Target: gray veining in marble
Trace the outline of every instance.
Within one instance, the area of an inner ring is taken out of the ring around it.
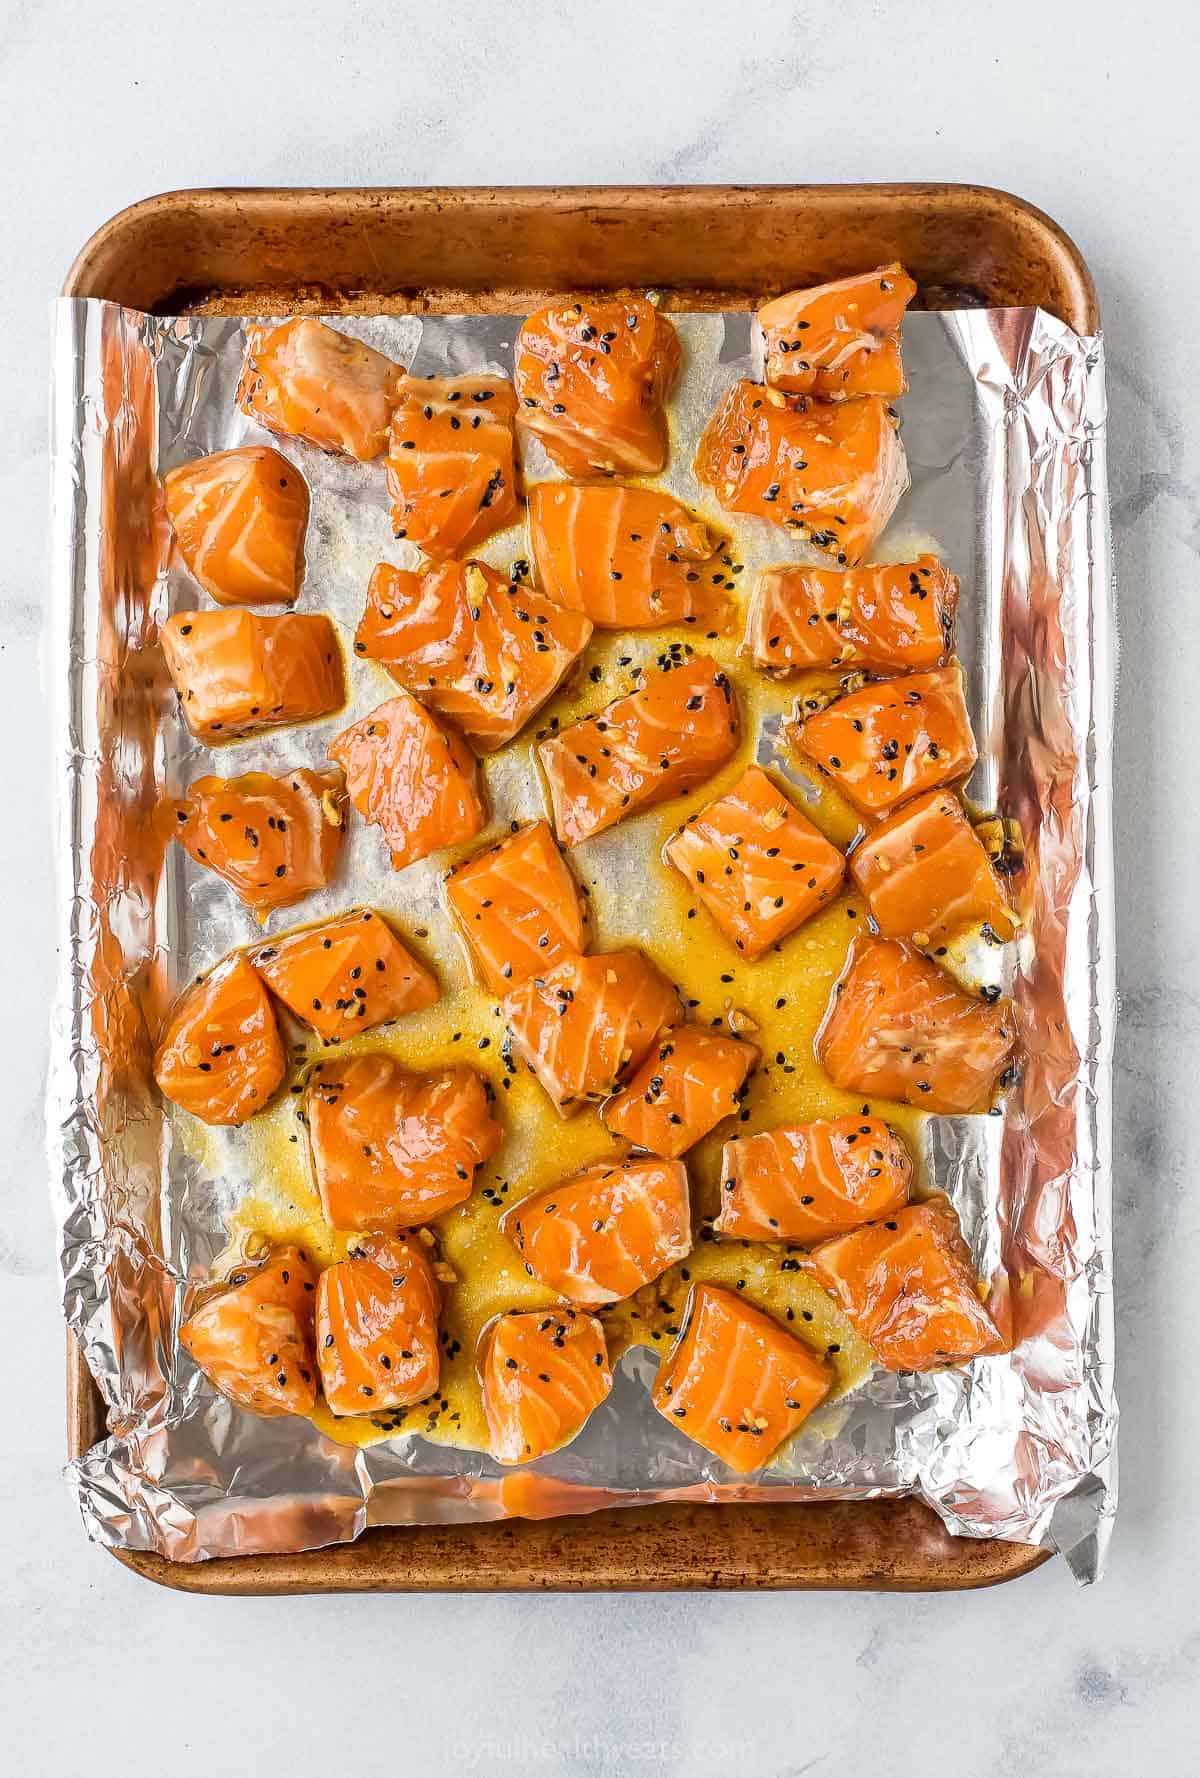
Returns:
[[[149,7],[95,0],[0,0],[0,108],[6,216],[0,242],[4,424],[0,431],[0,709],[5,760],[0,879],[8,1001],[21,1022],[1,1040],[0,1115],[7,1164],[0,1208],[0,1344],[8,1422],[0,1450],[0,1715],[12,1770],[26,1778],[127,1770],[132,1701],[108,1677],[123,1670],[177,1778],[270,1771],[369,1778],[386,1773],[620,1774],[978,1778],[1193,1774],[1200,1657],[1197,1392],[1188,1375],[1200,1262],[1200,1207],[1190,1115],[1200,1069],[1200,928],[1191,881],[1200,846],[1200,798],[1188,766],[1200,654],[1200,446],[1190,292],[1200,283],[1198,14],[1189,6],[923,0],[718,5],[709,0],[616,0],[587,10],[566,0],[368,7],[357,0]],[[943,1597],[757,1596],[199,1601],[152,1590],[86,1544],[57,1476],[62,1457],[61,1339],[41,1144],[44,1006],[50,970],[48,767],[39,658],[45,575],[47,305],[77,246],[113,210],[154,190],[194,184],[969,179],[1020,191],[1073,232],[1097,273],[1110,348],[1111,464],[1123,633],[1117,798],[1121,992],[1116,1121],[1123,1499],[1108,1579],[1080,1592],[1059,1563],[992,1593]],[[337,1674],[352,1675],[365,1707],[336,1702]],[[598,75],[603,35],[619,47],[611,76]]]

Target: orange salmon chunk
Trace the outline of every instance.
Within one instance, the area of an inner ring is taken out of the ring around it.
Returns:
[[[372,1233],[361,1238],[345,1260],[329,1266],[318,1279],[316,1306],[316,1346],[323,1393],[331,1412],[338,1416],[372,1413],[404,1407],[425,1399],[437,1390],[440,1373],[438,1322],[441,1295],[429,1260],[421,1244],[388,1234]]]
[[[564,1306],[551,1310],[512,1311],[498,1316],[485,1330],[478,1350],[478,1368],[492,1456],[501,1463],[518,1465],[548,1454],[574,1439],[592,1412],[610,1394],[612,1382],[603,1330],[597,1318]]]
[[[811,1252],[812,1273],[833,1297],[888,1371],[922,1371],[965,1362],[978,1355],[1000,1350],[1004,1342],[981,1300],[972,1264],[954,1210],[943,1196],[897,1210],[893,1215],[821,1244]]]
[[[770,519],[832,556],[839,566],[861,563],[883,530],[909,484],[907,464],[895,414],[881,398],[872,397],[836,405],[808,401],[745,380],[729,388],[700,440],[693,468],[699,482],[712,490],[723,509]]]
[[[1009,1063],[1016,1042],[1015,1011],[1008,1001],[987,1002],[964,992],[935,963],[900,941],[860,937],[852,946],[847,970],[833,992],[816,1044],[818,1056],[834,1084],[846,1090],[906,1103],[934,1113],[963,1114],[986,1111],[998,1079]]]
[[[466,553],[512,522],[517,510],[513,427],[515,396],[507,378],[475,375],[467,377],[403,378],[391,421],[386,468],[394,536],[415,543],[426,555],[439,558]]]
[[[412,1073],[386,1053],[366,1053],[339,1063],[317,1064],[303,1099],[314,1171],[325,1218],[333,1228],[394,1231],[416,1227],[465,1201],[472,1190],[474,1169],[497,1151],[504,1133],[490,1113],[489,1089],[481,1076],[463,1065],[429,1074]]]
[[[893,263],[868,272],[803,290],[791,291],[763,305],[756,316],[765,347],[765,375],[767,383],[787,392],[833,401],[870,395],[897,398],[907,390],[900,349],[900,327],[906,309],[918,287],[900,264]]]
[[[327,752],[345,771],[350,799],[364,820],[379,827],[390,851],[393,868],[400,869],[445,848],[469,841],[481,831],[486,818],[478,783],[478,770],[474,756],[461,737],[445,731],[414,697],[403,691],[336,736]]]
[[[316,1280],[308,1255],[294,1245],[276,1247],[262,1263],[238,1266],[227,1280],[204,1289],[200,1302],[180,1327],[180,1342],[212,1384],[235,1404],[267,1417],[310,1414],[315,1404],[317,1366],[314,1349],[314,1311]]]
[[[798,750],[827,774],[854,805],[866,814],[884,814],[909,798],[969,775],[978,757],[964,698],[962,673],[957,661],[942,669],[867,686],[837,700],[792,730]]]
[[[315,720],[341,708],[346,696],[342,655],[331,620],[322,613],[260,616],[243,609],[177,611],[159,630],[165,659],[189,729],[197,739],[215,741],[235,738],[267,728]]]
[[[304,572],[303,545],[309,517],[309,492],[303,476],[279,453],[270,447],[248,446],[214,453],[170,471],[163,479],[166,507],[181,557],[200,586],[220,605],[290,603],[297,599]]]
[[[639,1158],[612,1165],[596,1165],[527,1197],[504,1213],[499,1226],[523,1258],[527,1272],[568,1300],[585,1307],[612,1303],[627,1297],[688,1255],[692,1247],[688,1180],[685,1167],[678,1161]]]
[[[843,856],[757,766],[751,766],[732,790],[691,817],[664,847],[664,858],[678,870],[738,950],[754,960],[827,904],[838,893],[846,870]]]
[[[530,545],[539,583],[559,605],[584,613],[598,627],[624,630],[723,620],[728,601],[720,590],[728,579],[717,563],[724,543],[701,520],[673,498],[654,489],[547,482],[530,489],[528,505]]]
[[[866,899],[875,925],[883,937],[910,938],[922,948],[936,947],[963,933],[986,926],[1001,940],[1012,937],[1017,927],[1000,879],[956,795],[940,789],[905,805],[875,829],[854,849],[849,861],[852,876]]]
[[[546,821],[535,821],[446,873],[446,894],[484,985],[496,994],[504,994],[536,973],[545,974],[566,958],[576,957],[586,946],[585,905],[578,886]]]
[[[261,916],[277,908],[289,906],[332,881],[339,860],[346,824],[346,799],[342,773],[297,767],[278,777],[256,772],[229,779],[207,776],[194,780],[183,797],[174,801],[174,836],[193,858],[226,882],[246,905]]]
[[[679,1338],[660,1367],[651,1396],[655,1407],[687,1436],[737,1472],[746,1474],[764,1466],[828,1394],[833,1380],[830,1368],[768,1315],[722,1287],[697,1282],[691,1286]]]
[[[275,326],[248,326],[245,356],[236,399],[243,412],[274,433],[298,437],[323,450],[363,461],[375,459],[384,448],[392,407],[403,373],[401,367],[360,341],[343,334],[312,317],[298,316]]]
[[[326,1040],[335,1042],[436,1003],[440,995],[436,978],[406,950],[386,920],[372,909],[355,908],[337,918],[288,933],[251,953],[250,960],[275,995],[301,1020]]]
[[[356,632],[355,652],[379,661],[396,681],[441,717],[457,726],[479,752],[490,752],[508,743],[560,686],[576,664],[592,633],[592,624],[576,611],[563,610],[529,587],[513,584],[484,564],[449,562],[415,573],[380,564],[371,576],[365,612]]]
[[[932,555],[923,555],[906,564],[839,570],[787,564],[766,568],[757,577],[748,616],[744,648],[757,667],[781,674],[812,668],[854,667],[877,675],[918,671],[944,665],[950,658],[959,590],[957,579]]]
[[[604,1106],[601,1118],[613,1133],[624,1137],[636,1147],[675,1160],[739,1107],[744,1082],[760,1056],[756,1046],[696,1025],[680,1025],[668,1030],[653,1048],[627,1086]]]
[[[720,1234],[752,1240],[788,1240],[806,1243],[829,1238],[908,1202],[913,1163],[902,1141],[885,1123],[865,1116],[826,1120],[764,1131],[723,1145],[721,1209],[714,1226]]]
[[[681,1008],[674,988],[638,950],[624,950],[590,956],[567,957],[543,975],[532,976],[507,995],[500,1007],[511,1033],[511,1047],[525,1061],[561,1112],[567,1114],[586,1101],[597,1102],[614,1093],[623,1075],[638,1066],[661,1031],[678,1020]]]
[[[165,1098],[208,1124],[238,1126],[263,1109],[284,1077],[286,1060],[270,998],[256,972],[239,952],[232,954],[184,993],[174,1008],[154,1060],[154,1076]]]
[[[736,695],[727,674],[709,657],[691,656],[674,666],[653,668],[640,682],[637,690],[609,704],[599,715],[578,722],[539,744],[538,755],[548,783],[558,837],[572,845],[708,779],[736,750],[741,730]]]
[[[655,474],[665,466],[669,448],[664,404],[674,382],[681,358],[678,337],[671,322],[643,298],[558,298],[526,319],[516,343],[515,380],[522,424],[539,438],[549,455],[568,475]]]

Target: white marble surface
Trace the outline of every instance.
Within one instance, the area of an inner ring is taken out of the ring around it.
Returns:
[[[1192,7],[1010,0],[1004,8],[935,0],[739,5],[683,0],[374,6],[210,0],[198,7],[0,0],[0,115],[6,171],[0,326],[0,729],[9,771],[0,793],[0,911],[13,1030],[0,1034],[0,1124],[7,1158],[0,1208],[0,1336],[8,1426],[0,1447],[0,1722],[12,1771],[28,1778],[131,1769],[130,1726],[143,1725],[176,1778],[202,1774],[565,1773],[962,1775],[1193,1774],[1200,1632],[1196,1496],[1200,1427],[1189,1366],[1200,1255],[1200,1204],[1186,1119],[1200,1067],[1195,875],[1200,809],[1189,757],[1200,650],[1200,449],[1188,293],[1200,281],[1197,15]],[[61,1338],[41,1142],[45,1007],[54,939],[49,910],[48,757],[39,659],[45,577],[46,307],[79,243],[110,213],[150,191],[199,184],[800,180],[963,179],[1002,185],[1038,202],[1075,234],[1098,278],[1110,348],[1112,476],[1124,636],[1117,791],[1122,1015],[1116,1104],[1123,1502],[1107,1580],[1081,1592],[1058,1562],[1009,1587],[975,1595],[398,1598],[199,1602],[146,1587],[86,1543],[58,1477],[62,1458]]]

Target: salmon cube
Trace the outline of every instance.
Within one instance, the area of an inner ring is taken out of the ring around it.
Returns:
[[[713,492],[723,509],[772,520],[831,556],[840,567],[862,562],[885,527],[910,482],[895,412],[879,396],[833,405],[792,396],[745,380],[728,389],[700,440],[694,464],[695,477]]]
[[[330,1411],[338,1416],[374,1413],[411,1405],[437,1392],[440,1373],[438,1326],[441,1293],[423,1245],[394,1235],[373,1233],[359,1239],[347,1258],[326,1268],[318,1280],[316,1307],[316,1343],[323,1392]]]
[[[380,563],[370,579],[367,607],[356,634],[355,652],[380,661],[395,680],[441,717],[457,726],[479,752],[491,752],[511,741],[571,673],[592,634],[592,624],[577,611],[563,610],[530,588],[511,583],[484,564],[450,562],[415,573]]]
[[[724,544],[703,521],[673,498],[655,489],[545,482],[529,490],[528,512],[531,552],[540,586],[561,606],[584,613],[598,627],[623,630],[653,628],[684,623],[724,624],[727,607],[725,571],[717,565]]]
[[[290,932],[251,952],[250,961],[277,997],[301,1020],[327,1041],[336,1042],[435,1003],[440,996],[436,979],[402,944],[386,920],[372,909],[355,908],[336,918]]]
[[[221,605],[292,603],[298,596],[304,572],[303,546],[309,517],[309,492],[303,477],[280,453],[269,447],[247,446],[210,454],[168,472],[163,481],[167,511],[181,558],[203,589]]]
[[[819,1245],[811,1254],[812,1271],[889,1371],[923,1371],[964,1362],[980,1354],[998,1352],[1004,1343],[984,1304],[954,1209],[943,1196],[894,1211],[893,1215]]]
[[[757,318],[765,349],[766,383],[788,392],[833,401],[872,395],[895,399],[907,390],[900,349],[901,321],[918,287],[900,264],[893,263],[862,274],[781,295],[760,307]]]
[[[517,338],[514,376],[523,425],[537,436],[552,459],[570,475],[656,474],[667,461],[668,437],[664,404],[678,372],[681,350],[673,324],[642,297],[558,297],[526,319]]]
[[[594,1409],[610,1395],[612,1383],[603,1328],[596,1318],[564,1305],[553,1309],[512,1311],[497,1316],[486,1328],[479,1344],[478,1365],[492,1457],[504,1464],[526,1463],[558,1449],[575,1437]]]
[[[826,773],[854,806],[866,814],[879,815],[924,792],[966,777],[976,762],[977,752],[965,703],[961,668],[957,662],[932,672],[869,685],[840,699],[806,720],[795,732],[795,743],[800,752]]]
[[[403,691],[339,734],[328,748],[329,755],[344,769],[351,801],[365,821],[379,827],[389,849],[393,868],[400,869],[445,848],[469,841],[480,832],[486,821],[474,755],[460,737],[443,729],[415,698]]]
[[[598,716],[586,718],[542,742],[537,751],[548,782],[558,837],[572,846],[627,817],[675,796],[710,777],[735,751],[741,734],[737,701],[729,677],[709,657],[695,656],[650,672],[635,691],[610,703]]]
[[[388,443],[387,470],[394,536],[415,543],[428,557],[445,558],[468,553],[496,531],[510,525],[517,511],[513,423],[516,402],[511,384],[504,378],[476,374],[466,377],[403,378],[392,417]]]
[[[526,1062],[562,1114],[570,1113],[583,1103],[601,1101],[617,1089],[622,1076],[638,1066],[660,1032],[677,1021],[681,1009],[674,988],[639,951],[625,950],[590,956],[568,957],[544,974],[531,977],[504,998],[500,1009],[510,1028],[512,1049]]]
[[[1016,924],[1001,881],[955,793],[939,789],[902,806],[859,844],[850,856],[851,875],[867,900],[874,923],[883,937],[910,938],[921,948],[937,947],[965,932],[986,927],[1001,941],[1014,935]]]
[[[665,1032],[622,1091],[604,1106],[601,1117],[608,1128],[640,1148],[668,1158],[678,1158],[739,1108],[744,1081],[758,1060],[759,1051],[749,1043],[694,1025],[678,1025]]]
[[[274,909],[289,906],[331,881],[339,861],[346,823],[346,796],[340,771],[317,772],[297,766],[279,777],[254,771],[229,780],[207,775],[192,782],[184,796],[173,803],[174,836],[193,858],[230,885],[241,900],[261,917]]]
[[[652,1394],[653,1405],[684,1434],[741,1475],[764,1467],[829,1393],[833,1375],[826,1364],[771,1317],[726,1288],[698,1282],[690,1288],[681,1334],[658,1372]]]
[[[284,1077],[286,1060],[272,1005],[258,974],[240,953],[233,953],[184,993],[174,1008],[154,1058],[154,1076],[165,1098],[211,1125],[238,1126],[264,1108]]]
[[[490,1113],[489,1090],[480,1075],[462,1066],[424,1074],[411,1072],[386,1053],[369,1053],[314,1068],[304,1101],[314,1171],[326,1220],[335,1228],[394,1232],[419,1226],[468,1199],[475,1171],[499,1146],[504,1133]]]
[[[586,944],[586,912],[581,892],[546,822],[537,820],[446,873],[446,893],[483,984],[496,994],[505,994],[534,974],[545,974],[562,961],[581,954]]]
[[[908,1201],[913,1165],[903,1142],[884,1122],[861,1115],[773,1129],[726,1143],[723,1150],[721,1208],[714,1226],[720,1234],[752,1240],[789,1240],[807,1243],[824,1239],[889,1212]]]
[[[747,621],[745,649],[757,667],[780,674],[803,670],[849,667],[877,674],[915,672],[944,665],[951,655],[959,589],[957,579],[933,555],[923,555],[908,563],[841,570],[786,564],[763,569],[757,578]]]
[[[584,1307],[611,1303],[627,1297],[688,1255],[692,1244],[687,1172],[679,1161],[639,1158],[612,1165],[598,1165],[532,1194],[508,1210],[501,1219],[500,1228],[521,1255],[527,1271],[566,1299]]]
[[[199,740],[224,741],[273,727],[316,720],[341,708],[346,696],[342,654],[330,619],[321,613],[260,616],[241,608],[215,611],[179,611],[168,619],[160,632],[165,659],[188,727]]]
[[[914,1105],[931,1112],[962,1115],[987,1110],[997,1081],[1010,1062],[1016,1039],[1014,1008],[1006,1001],[987,1002],[964,992],[936,964],[899,940],[860,939],[852,946],[847,970],[835,988],[817,1040],[817,1054],[830,1078],[843,1089]]]
[[[275,1248],[261,1263],[239,1265],[228,1279],[204,1288],[199,1302],[180,1327],[180,1343],[216,1388],[236,1404],[265,1417],[311,1414],[315,1404],[317,1367],[314,1349],[314,1311],[316,1277],[306,1252],[290,1244]]]
[[[757,958],[830,902],[840,889],[846,869],[843,856],[757,766],[751,766],[730,792],[691,817],[667,843],[663,854],[690,885],[734,945],[749,959]]]
[[[393,403],[404,374],[401,367],[367,345],[310,316],[297,316],[275,326],[248,326],[244,361],[236,399],[243,412],[274,433],[300,438],[321,449],[365,462],[376,458],[384,448]]]

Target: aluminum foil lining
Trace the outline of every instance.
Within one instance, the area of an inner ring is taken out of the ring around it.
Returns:
[[[176,1344],[186,1287],[222,1248],[237,1153],[208,1178],[177,1140],[153,1084],[141,995],[151,970],[178,979],[259,931],[224,887],[159,856],[148,839],[155,802],[205,767],[165,696],[157,623],[196,591],[168,562],[156,494],[158,473],[201,453],[262,437],[232,402],[246,323],[225,317],[156,318],[93,301],[63,299],[56,305],[53,374],[53,647],[61,955],[49,1098],[51,1176],[60,1232],[65,1311],[103,1396],[111,1432],[68,1471],[89,1533],[99,1542],[182,1560],[306,1548],[355,1537],[367,1524],[484,1519],[663,1501],[919,1495],[954,1533],[1057,1546],[1081,1580],[1099,1574],[1116,1504],[1109,1114],[1115,998],[1110,803],[1116,640],[1106,480],[1103,347],[1037,310],[911,313],[903,340],[913,390],[902,409],[913,485],[875,555],[884,561],[932,546],[962,577],[959,636],[981,757],[971,794],[1021,821],[1027,854],[1015,891],[1026,926],[1009,964],[1026,1050],[1022,1082],[999,1118],[931,1118],[925,1126],[926,1175],[953,1197],[983,1277],[1007,1278],[1015,1350],[956,1371],[902,1378],[876,1370],[816,1438],[799,1437],[781,1465],[740,1484],[652,1410],[643,1386],[654,1360],[636,1349],[623,1360],[613,1395],[569,1448],[514,1478],[481,1455],[407,1437],[361,1449],[332,1443],[306,1421],[256,1419],[214,1395]],[[389,530],[383,473],[280,440],[312,488],[307,584],[350,637],[376,560],[407,561]],[[508,317],[332,317],[418,374],[510,369],[517,322]],[[685,501],[706,505],[688,469],[695,437],[725,385],[755,369],[748,315],[677,315],[688,364],[668,483]],[[322,756],[333,722],[222,749],[220,770]],[[764,522],[738,522],[746,564],[804,554]],[[380,905],[412,914],[433,882],[417,866],[381,888]],[[376,889],[362,848],[352,854],[351,899],[370,900]],[[306,902],[295,919],[331,914],[348,900],[345,887]],[[512,534],[482,552],[499,564],[522,552]],[[357,695],[353,716],[379,698]]]

